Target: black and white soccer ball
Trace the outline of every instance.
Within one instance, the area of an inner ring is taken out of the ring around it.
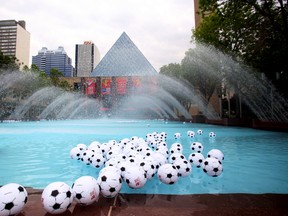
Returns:
[[[188,157],[188,161],[190,162],[192,166],[199,168],[201,167],[203,162],[205,159],[202,153],[200,153],[194,152],[196,153],[191,153]]]
[[[215,177],[219,176],[221,175],[223,171],[223,167],[221,162],[215,158],[207,158],[203,161],[202,166],[202,168],[205,173],[210,176]]]
[[[186,177],[186,176],[190,175],[190,174],[192,170],[191,164],[187,161],[189,160],[184,159],[183,160],[179,160],[175,161],[173,165],[176,166],[176,167],[178,171],[178,175],[182,177]]]
[[[224,159],[224,155],[222,151],[218,149],[214,149],[210,150],[207,154],[207,157],[210,158],[215,158],[219,160],[221,163]]]
[[[214,132],[209,132],[209,138],[215,138],[216,137],[216,133]]]
[[[170,148],[169,150],[170,154],[177,153],[182,153],[183,152],[183,148],[182,144],[178,143],[173,143]]]
[[[126,171],[123,177],[124,179],[124,180],[129,187],[133,189],[138,189],[144,187],[147,181],[146,173],[142,167],[134,165],[131,166],[127,167]]]
[[[70,151],[70,158],[73,159],[80,160],[82,156],[82,152],[84,151],[79,150],[81,149],[77,147],[73,147]]]
[[[181,137],[181,133],[177,132],[175,133],[174,134],[174,138],[176,139],[180,139]]]
[[[99,197],[99,186],[97,181],[94,177],[90,176],[82,176],[77,179],[74,182],[72,186],[73,193],[74,197],[74,200],[81,205],[86,206],[98,201]]]
[[[157,173],[157,176],[160,181],[165,184],[173,184],[178,181],[178,171],[176,167],[172,164],[164,164],[160,166]]]
[[[156,167],[152,160],[150,160],[146,158],[147,159],[143,159],[142,162],[141,160],[139,166],[143,168],[146,173],[146,177],[148,181],[149,180],[153,178],[156,172]]]
[[[42,193],[41,199],[44,209],[48,212],[52,214],[58,214],[63,213],[71,206],[73,199],[73,192],[70,186],[63,182],[54,182],[52,183],[51,183],[45,187]]]
[[[202,153],[202,152],[204,149],[203,145],[201,144],[203,143],[197,142],[192,142],[190,146],[190,148],[192,151],[193,152]]]
[[[28,198],[28,194],[26,190],[22,185],[15,183],[7,183],[9,184],[3,185],[0,189],[0,216],[16,215],[20,213],[23,209],[24,208]]]
[[[91,163],[90,165],[96,168],[101,168],[104,164],[106,159],[105,158],[102,153],[103,152],[97,152],[99,153],[94,153],[94,155],[95,156],[91,157]]]
[[[204,130],[201,129],[197,130],[197,134],[200,135],[204,134],[203,133],[203,131]]]
[[[107,198],[112,198],[116,196],[120,191],[122,186],[122,180],[121,176],[119,172],[115,172],[108,169],[105,171],[100,172],[98,177],[97,179],[98,185],[99,183],[100,193],[101,195]]]
[[[194,138],[195,136],[195,132],[191,130],[187,131],[187,136],[191,138]]]
[[[178,160],[182,160],[186,159],[185,155],[181,153],[173,153],[172,155],[171,153],[168,159],[169,163],[173,163],[172,164],[176,161]]]

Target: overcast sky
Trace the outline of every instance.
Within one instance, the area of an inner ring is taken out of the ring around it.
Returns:
[[[25,0],[9,1],[1,0],[0,13],[0,20],[12,19],[26,21],[26,29],[30,34],[30,56],[36,55],[43,46],[53,50],[62,45],[75,66],[75,44],[82,44],[87,40],[91,40],[98,48],[102,59],[107,52],[121,35],[125,31],[130,38],[154,67],[158,71],[164,65],[171,63],[180,63],[184,57],[185,53],[191,46],[190,42],[192,33],[191,31],[194,27],[194,9],[193,0],[45,0]]]

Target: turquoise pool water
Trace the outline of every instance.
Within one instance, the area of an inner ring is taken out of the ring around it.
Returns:
[[[99,170],[75,160],[70,159],[69,155],[70,149],[80,143],[88,145],[93,141],[106,142],[112,139],[119,140],[134,136],[145,137],[147,133],[166,131],[168,135],[167,143],[169,147],[175,142],[174,133],[178,132],[182,134],[182,138],[178,140],[184,147],[184,154],[187,158],[191,152],[189,149],[191,141],[200,141],[204,147],[203,155],[206,156],[207,152],[214,148],[220,149],[225,155],[223,166],[224,170],[222,175],[218,177],[211,177],[207,175],[199,168],[194,168],[189,176],[180,178],[175,185],[166,185],[160,182],[156,176],[141,189],[133,190],[124,183],[121,192],[126,193],[169,194],[195,194],[218,193],[253,193],[257,194],[266,193],[288,193],[288,133],[263,131],[246,128],[214,126],[214,125],[174,122],[159,120],[119,120],[108,119],[104,120],[75,120],[28,122],[0,123],[0,185],[12,182],[36,188],[43,188],[50,183],[56,181],[63,181],[70,185],[79,177],[83,175],[91,175],[97,178]],[[205,133],[192,140],[186,136],[188,130],[196,131],[201,128]],[[208,133],[212,131],[218,136],[214,139],[209,138]]]

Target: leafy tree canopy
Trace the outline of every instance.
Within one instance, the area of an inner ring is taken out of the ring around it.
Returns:
[[[203,0],[199,0],[200,14],[204,17],[198,28],[193,31],[192,40],[203,42],[212,45],[221,50],[232,55],[241,57],[245,62],[261,71],[265,73],[268,78],[276,80],[276,72],[278,74],[278,78],[287,80],[288,76],[288,64],[286,59],[288,51],[288,24],[287,12],[288,8],[286,3],[282,0],[264,0],[260,1],[252,0]]]

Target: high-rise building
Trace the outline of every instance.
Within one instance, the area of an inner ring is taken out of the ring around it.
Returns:
[[[30,34],[26,29],[26,25],[25,21],[22,20],[17,22],[16,20],[0,20],[0,50],[4,55],[16,57],[20,66],[20,68],[25,65],[29,66],[30,46]]]
[[[76,44],[75,57],[75,68],[76,76],[79,77],[88,77],[91,75],[90,74],[99,62],[100,60],[100,53],[98,49],[95,44],[91,41],[85,41],[84,44]]]
[[[57,70],[61,71],[64,77],[72,77],[73,75],[73,68],[71,59],[67,54],[62,46],[59,46],[57,50],[49,50],[45,47],[44,47],[40,50],[36,56],[32,56],[32,64],[35,64],[40,70],[45,71],[45,72],[49,77],[51,68],[57,69]]]

